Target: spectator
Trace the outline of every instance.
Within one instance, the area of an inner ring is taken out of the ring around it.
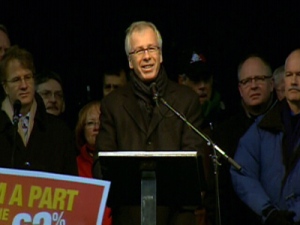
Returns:
[[[10,46],[10,41],[9,39],[7,30],[5,26],[1,24],[0,25],[0,63],[5,53]],[[5,98],[4,93],[2,89],[0,92],[0,99],[1,101]]]
[[[114,90],[125,85],[127,82],[127,77],[126,72],[124,69],[120,68],[116,69],[113,69],[105,71],[103,79],[103,96],[105,96],[107,95]]]
[[[60,116],[65,110],[65,104],[63,88],[61,77],[56,73],[51,71],[49,71],[38,74],[36,78],[36,92],[42,96],[46,109],[47,112],[56,116]]]
[[[268,62],[260,56],[256,55],[248,55],[238,66],[238,88],[240,92],[241,100],[240,107],[235,114],[216,126],[213,132],[213,139],[218,146],[225,151],[227,155],[233,158],[238,145],[239,140],[254,122],[258,116],[264,114],[273,107],[276,100],[274,93],[271,68]],[[209,216],[214,225],[216,216],[215,211],[220,209],[221,213],[221,220],[223,225],[241,225],[239,224],[250,225],[259,224],[259,218],[242,202],[238,198],[235,193],[232,186],[229,172],[230,164],[222,159],[218,159],[222,164],[219,170],[219,181],[220,203],[221,207],[216,209],[215,198],[215,175],[214,173],[208,183],[210,191],[206,194],[205,203]],[[257,75],[265,75],[262,77]]]
[[[224,102],[221,100],[221,96],[219,92],[214,88],[213,83],[213,72],[211,67],[206,60],[203,54],[198,54],[194,51],[184,74],[179,74],[179,83],[183,84],[191,88],[198,94],[200,103],[202,107],[202,116],[204,119],[201,128],[207,130],[207,129],[212,129],[215,123],[220,122],[225,119],[227,115]]]
[[[95,151],[95,147],[96,137],[99,132],[99,127],[100,123],[99,119],[100,115],[100,101],[93,101],[88,103],[81,109],[79,113],[78,120],[75,131],[76,133],[76,138],[77,146],[81,152],[77,157],[77,164],[78,168],[79,176],[85,177],[92,178],[93,152]],[[102,225],[111,225],[112,223],[111,213],[111,209],[106,207],[104,215]]]
[[[7,168],[25,169],[32,170],[74,175],[78,175],[76,163],[75,145],[72,133],[62,121],[46,113],[45,107],[39,95],[35,94],[35,81],[34,79],[35,69],[32,57],[28,51],[21,49],[17,46],[13,46],[7,51],[0,64],[0,76],[2,84],[6,97],[2,103],[2,107],[0,113],[0,156],[0,166]],[[20,111],[21,117],[17,124],[17,130],[13,124],[13,113],[14,115],[13,105],[18,99],[21,103],[21,107]]]
[[[270,225],[292,225],[300,223],[300,185],[299,181],[300,177],[299,145],[300,135],[300,81],[299,77],[300,71],[300,48],[290,53],[285,62],[285,76],[284,80],[285,86],[285,94],[286,98],[278,103],[264,115],[260,115],[240,140],[234,159],[243,167],[239,172],[231,167],[231,174],[234,189],[241,200],[246,204],[260,217],[263,224]]]
[[[0,61],[1,61],[6,51],[9,49],[10,45],[10,39],[9,39],[7,30],[5,26],[1,24],[0,25]]]

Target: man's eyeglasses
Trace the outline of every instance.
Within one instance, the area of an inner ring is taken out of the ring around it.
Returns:
[[[47,91],[41,91],[39,92],[38,92],[43,98],[48,99],[52,98],[53,95],[54,97],[54,98],[58,100],[62,100],[64,97],[62,92],[60,91],[55,92]]]
[[[28,82],[32,82],[33,80],[33,75],[31,74],[27,74],[29,75],[26,75],[22,77],[21,76],[15,77],[9,80],[5,80],[4,82],[6,82],[10,83],[14,85],[18,85],[22,83],[22,81],[24,81],[28,83]]]
[[[243,79],[239,81],[239,85],[240,84],[245,87],[250,86],[253,80],[254,80],[256,84],[262,84],[264,83],[266,79],[272,78],[272,75],[267,76],[265,75],[258,75],[260,76],[255,76]]]
[[[100,121],[89,121],[84,125],[88,128],[92,128],[101,126],[100,125]]]
[[[135,55],[140,56],[145,54],[147,50],[148,54],[152,54],[158,52],[160,49],[160,47],[156,46],[151,46],[145,49],[141,48],[133,51],[128,54],[131,55]]]

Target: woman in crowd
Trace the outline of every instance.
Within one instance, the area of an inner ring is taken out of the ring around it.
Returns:
[[[78,121],[75,129],[76,135],[76,142],[79,149],[80,153],[77,157],[78,172],[80,176],[85,177],[92,178],[93,153],[95,150],[95,145],[96,137],[99,132],[100,120],[100,101],[93,101],[86,104],[80,111],[78,117]],[[112,223],[111,213],[111,209],[106,207],[103,219],[102,225],[111,225]]]

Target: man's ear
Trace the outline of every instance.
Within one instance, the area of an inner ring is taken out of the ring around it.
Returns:
[[[130,69],[133,69],[132,60],[130,56],[128,56],[128,60]]]
[[[2,81],[2,86],[5,93],[7,96],[8,92],[7,87],[5,83],[3,82]]]

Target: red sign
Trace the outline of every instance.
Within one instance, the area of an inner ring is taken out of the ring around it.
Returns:
[[[29,225],[101,225],[109,189],[110,182],[101,180],[49,173],[28,171],[22,170],[0,168],[0,224]]]

